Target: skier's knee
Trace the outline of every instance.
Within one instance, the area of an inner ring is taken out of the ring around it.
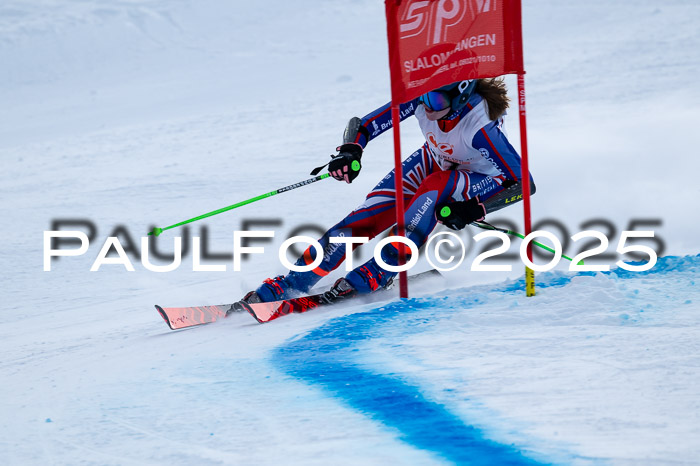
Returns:
[[[420,185],[419,190],[424,192],[427,191],[438,190],[440,193],[446,187],[448,183],[450,178],[454,173],[450,171],[442,171],[434,173],[427,176]]]

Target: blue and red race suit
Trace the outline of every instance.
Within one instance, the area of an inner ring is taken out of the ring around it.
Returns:
[[[489,118],[487,103],[478,93],[474,93],[460,112],[455,112],[443,120],[431,121],[426,118],[424,108],[416,99],[400,106],[401,121],[415,114],[427,142],[403,161],[403,196],[405,204],[406,236],[420,248],[437,224],[435,206],[450,201],[462,201],[478,196],[483,201],[496,194],[512,183],[520,181],[521,168],[520,157],[509,142],[502,129],[503,117],[493,121]],[[330,243],[329,237],[375,237],[395,224],[395,188],[393,169],[366,197],[363,203],[318,239],[324,250],[323,260],[317,268],[308,272],[290,272],[285,279],[297,290],[308,291],[312,286],[339,266],[346,257],[346,246],[341,243]],[[369,142],[392,127],[390,103],[363,117],[361,127],[354,142],[366,147]],[[396,265],[398,256],[395,246],[387,245],[382,252],[382,258],[389,264]],[[313,262],[316,256],[315,248],[309,247],[295,265],[307,265]],[[384,280],[372,281],[371,288],[379,287],[393,274],[379,272]],[[376,270],[376,262],[371,258],[372,270]],[[365,264],[354,270],[370,265]]]

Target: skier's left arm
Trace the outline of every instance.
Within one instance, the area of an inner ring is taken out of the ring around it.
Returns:
[[[513,182],[520,182],[522,177],[521,172],[521,157],[510,143],[502,129],[503,120],[500,118],[497,120],[493,120],[476,132],[471,142],[472,146],[481,153],[483,157],[490,161],[500,173],[497,177],[503,181],[509,180]],[[530,179],[532,183],[532,175]]]
[[[480,152],[482,156],[489,161],[496,169],[497,174],[492,171],[489,175],[493,178],[499,180],[503,188],[521,181],[521,161],[520,157],[510,143],[502,130],[502,118],[490,122],[476,132],[470,142],[472,147]],[[461,201],[450,201],[436,206],[436,215],[439,222],[454,230],[458,230],[475,221],[481,221],[488,212],[483,202],[498,191],[494,191],[486,197],[477,196]],[[534,184],[530,175],[532,193],[534,194]]]

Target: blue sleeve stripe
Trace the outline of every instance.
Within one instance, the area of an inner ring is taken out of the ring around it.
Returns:
[[[518,181],[519,178],[514,172],[510,166],[505,160],[492,141],[489,137],[484,127],[480,131],[489,145],[493,151],[498,157],[501,163],[501,166],[505,168],[508,172],[512,180]]]
[[[367,143],[392,127],[391,102],[390,102],[366,115],[362,120],[362,127],[366,130],[359,133],[355,141],[364,146],[365,148]],[[413,115],[418,104],[416,98],[415,100],[399,105],[400,113],[400,117],[401,121]],[[363,144],[362,137],[368,138]]]

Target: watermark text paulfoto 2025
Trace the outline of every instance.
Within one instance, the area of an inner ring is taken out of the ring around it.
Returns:
[[[566,225],[553,219],[545,219],[533,225],[534,231],[520,241],[517,254],[511,250],[511,237],[500,231],[485,231],[474,235],[472,229],[457,233],[437,230],[430,235],[422,251],[429,264],[439,271],[450,271],[462,266],[469,252],[477,254],[467,266],[471,271],[512,271],[512,266],[513,259],[517,259],[535,271],[546,271],[555,268],[563,258],[570,259],[569,271],[609,271],[612,264],[629,271],[645,271],[651,269],[665,249],[665,243],[648,226],[662,226],[659,219],[632,219],[619,235],[614,224],[603,219],[594,219],[580,224],[586,229],[570,236]],[[225,253],[210,253],[208,245],[208,230],[202,226],[199,236],[177,236],[170,237],[173,252],[169,255],[161,253],[155,246],[155,238],[147,235],[139,238],[138,248],[125,226],[118,226],[105,239],[89,270],[94,272],[101,270],[103,266],[120,266],[127,271],[135,271],[134,261],[139,261],[145,270],[161,273],[177,270],[183,264],[183,258],[192,252],[192,271],[221,272],[242,270],[242,263],[253,254],[270,254],[269,248],[249,245],[255,242],[272,241],[276,234],[273,230],[237,230],[232,233],[232,251]],[[52,271],[52,261],[62,257],[73,257],[85,255],[96,236],[96,226],[91,221],[83,220],[53,220],[51,230],[44,231],[43,254],[44,271]],[[320,226],[306,224],[292,230],[275,253],[281,264],[288,269],[298,271],[313,270],[323,262],[322,247],[313,236],[298,234],[312,231],[317,237],[322,230]],[[421,252],[414,242],[405,237],[385,236],[373,247],[373,254],[378,263],[387,270],[394,272],[409,270],[415,265]],[[370,242],[368,237],[337,236],[331,238],[327,248],[346,247],[345,270],[351,270],[356,266],[350,246]],[[403,243],[409,255],[408,261],[402,266],[393,266],[382,261],[381,250],[391,243]],[[316,249],[316,258],[312,263],[298,266],[288,260],[288,251],[297,257],[309,246]],[[259,226],[278,227],[282,222],[277,219],[245,220],[243,227]],[[572,242],[580,247],[572,258],[565,255]],[[493,223],[508,229],[518,228],[505,219]],[[530,243],[540,247],[532,248],[537,263],[528,257],[527,248]],[[79,226],[83,229],[63,229],[70,225]],[[213,259],[224,263],[212,264]],[[154,258],[158,261],[166,264],[153,263]],[[614,244],[614,252],[609,251]]]

